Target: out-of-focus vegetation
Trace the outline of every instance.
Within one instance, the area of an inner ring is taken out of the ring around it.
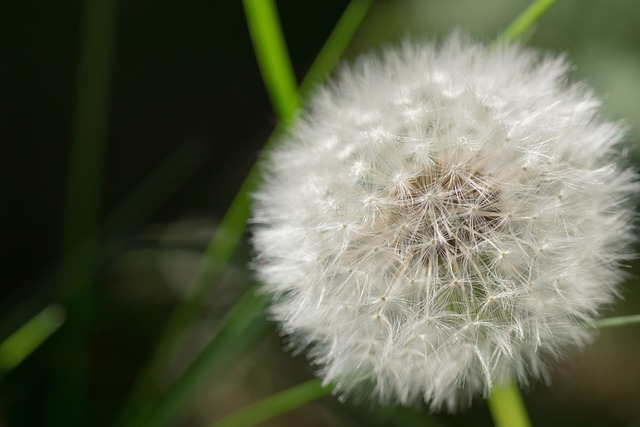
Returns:
[[[88,208],[90,214],[69,210],[69,198],[65,195],[74,129],[82,78],[82,50],[86,42],[86,3],[77,1],[47,4],[26,0],[3,4],[0,87],[4,135],[2,250],[4,270],[0,301],[0,343],[53,302],[74,304],[68,321],[36,351],[0,377],[0,425],[112,425],[174,307],[190,292],[208,241],[276,122],[263,88],[240,2],[118,2],[112,26],[99,11],[91,27],[113,32],[113,65],[98,63],[89,68],[108,73],[108,110],[91,113],[106,117],[104,168],[96,179],[78,178],[88,202],[99,200],[95,212],[76,200],[76,209]],[[640,162],[640,3],[630,0],[559,0],[523,41],[532,46],[565,53],[576,66],[574,77],[586,80],[605,101],[608,115],[628,122],[629,162]],[[536,383],[524,397],[534,425],[640,426],[640,328],[604,329],[594,344],[555,366],[550,387]],[[312,373],[303,356],[294,357],[285,350],[273,324],[240,354],[227,359],[215,373],[201,372],[192,380],[202,382],[199,394],[189,397],[188,411],[173,420],[174,425],[207,425],[253,402],[311,378]],[[457,28],[480,40],[492,41],[529,2],[525,0],[377,0],[348,48],[346,57],[404,38],[437,40]],[[493,425],[485,404],[479,401],[470,412],[457,416],[431,415],[423,408],[382,407],[328,397],[269,422],[273,426],[336,426]],[[199,314],[181,341],[180,348],[168,355],[169,370],[153,377],[153,396],[161,399],[203,349],[230,308],[251,285],[250,248],[243,242],[201,306],[192,309]],[[346,6],[347,1],[302,2],[280,0],[277,4],[295,71],[300,81]],[[637,262],[623,291],[624,300],[609,310],[608,315],[640,313],[640,297]],[[83,230],[70,249],[63,237],[64,218],[80,222],[93,214],[99,226],[71,224]],[[92,289],[67,300],[69,286]],[[77,286],[61,281],[61,277],[83,278]],[[85,165],[98,153],[88,149]],[[97,241],[95,257],[87,243]]]

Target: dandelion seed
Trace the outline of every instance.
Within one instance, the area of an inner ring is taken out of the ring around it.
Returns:
[[[305,348],[327,382],[334,381],[342,395],[370,390],[380,401],[407,403],[424,400],[434,409],[456,410],[469,404],[475,395],[487,396],[491,386],[514,379],[525,385],[533,378],[546,378],[549,361],[562,356],[566,347],[585,344],[591,334],[579,324],[594,321],[602,307],[615,299],[621,275],[617,264],[630,256],[632,213],[626,202],[637,189],[635,173],[615,164],[622,126],[599,119],[599,102],[584,85],[567,83],[567,61],[515,46],[484,47],[453,36],[441,46],[407,44],[377,56],[368,56],[341,72],[333,82],[317,92],[304,116],[294,124],[282,146],[269,157],[264,185],[257,193],[253,219],[258,275],[274,298],[272,313],[295,345]]]

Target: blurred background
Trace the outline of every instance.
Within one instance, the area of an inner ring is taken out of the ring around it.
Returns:
[[[2,132],[2,211],[0,247],[3,268],[0,291],[0,342],[51,303],[60,302],[67,312],[67,322],[17,367],[0,371],[0,425],[112,425],[175,305],[188,294],[202,255],[218,223],[276,124],[258,69],[240,1],[203,1],[97,0],[97,18],[89,25],[107,35],[101,49],[112,54],[112,60],[86,62],[106,88],[83,100],[79,93],[83,55],[86,6],[83,1],[48,2],[21,0],[0,4],[0,120]],[[604,100],[607,117],[628,123],[628,160],[638,165],[640,148],[640,2],[632,0],[561,0],[540,19],[535,32],[525,39],[528,44],[566,55],[575,65],[574,78],[586,80]],[[524,395],[534,425],[640,426],[640,326],[603,330],[593,345],[554,365],[551,387],[536,383]],[[284,347],[274,325],[267,324],[254,343],[214,372],[197,375],[200,386],[169,425],[202,427],[262,398],[313,377],[303,356],[293,357]],[[376,0],[348,49],[345,58],[409,36],[435,41],[457,27],[481,40],[491,41],[529,4],[528,0]],[[491,426],[491,417],[482,401],[461,416],[430,415],[425,408],[386,408],[327,397],[269,422],[269,426]],[[177,352],[167,375],[155,379],[159,390],[169,386],[201,350],[231,306],[253,282],[247,266],[252,252],[243,240]],[[282,0],[276,2],[296,75],[300,81],[347,5],[347,0],[304,1]],[[640,313],[637,262],[623,290],[624,300],[608,311],[607,316]],[[94,124],[84,130],[77,117]]]

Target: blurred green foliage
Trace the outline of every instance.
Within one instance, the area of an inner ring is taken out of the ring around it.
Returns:
[[[110,114],[106,130],[105,168],[97,218],[102,222],[91,306],[91,322],[80,329],[88,344],[88,375],[83,424],[111,425],[173,308],[188,295],[208,241],[274,124],[252,49],[240,2],[119,2],[115,27],[115,56]],[[75,1],[46,5],[27,0],[2,5],[3,64],[0,83],[8,143],[3,191],[6,187],[1,255],[7,266],[1,299],[0,342],[56,298],[55,283],[65,204],[64,192],[82,42],[83,2]],[[638,165],[640,137],[640,3],[632,0],[560,0],[537,24],[526,42],[535,47],[565,53],[575,65],[575,79],[585,79],[604,100],[606,113],[627,123],[630,160]],[[640,335],[638,327],[604,330],[592,346],[556,365],[551,388],[537,383],[524,398],[534,425],[640,426]],[[529,2],[525,0],[377,0],[348,49],[347,58],[405,37],[440,39],[456,27],[484,41],[492,41]],[[206,384],[177,425],[207,425],[251,403],[311,378],[312,372],[303,357],[289,354],[273,327],[269,332],[229,365],[227,371]],[[381,407],[365,402],[340,402],[329,396],[266,424],[274,426],[338,426],[493,425],[486,406],[479,402],[471,411],[457,416],[429,415],[424,408]],[[182,338],[181,348],[171,353],[169,371],[153,379],[157,391],[163,395],[205,347],[232,305],[253,282],[247,267],[252,251],[242,242],[211,293],[196,309],[200,314]],[[0,380],[0,425],[51,425],[57,423],[45,410],[51,403],[55,350],[63,343],[55,336]],[[295,73],[302,77],[346,6],[347,1],[299,2],[280,0],[278,6]],[[607,314],[640,314],[638,281],[631,277],[623,291],[625,299]],[[74,385],[74,365],[67,365],[64,376]],[[62,361],[78,349],[62,347]],[[68,401],[62,403],[69,408],[80,402]]]

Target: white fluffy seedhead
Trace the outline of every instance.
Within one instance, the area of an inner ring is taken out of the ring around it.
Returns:
[[[314,95],[308,108],[266,163],[265,181],[258,193],[253,216],[257,274],[274,298],[273,315],[298,348],[307,348],[321,375],[343,393],[369,389],[383,402],[411,403],[423,398],[434,409],[464,407],[478,394],[487,396],[492,386],[514,379],[526,384],[530,377],[546,377],[548,360],[559,357],[568,345],[582,345],[591,335],[581,324],[595,319],[602,307],[613,300],[621,277],[617,263],[629,256],[632,214],[625,201],[637,190],[635,173],[616,166],[616,146],[623,134],[621,126],[598,118],[600,103],[584,85],[567,83],[568,63],[561,57],[546,56],[517,46],[488,47],[452,37],[440,47],[407,43],[377,56],[366,56],[340,72],[337,78]]]

